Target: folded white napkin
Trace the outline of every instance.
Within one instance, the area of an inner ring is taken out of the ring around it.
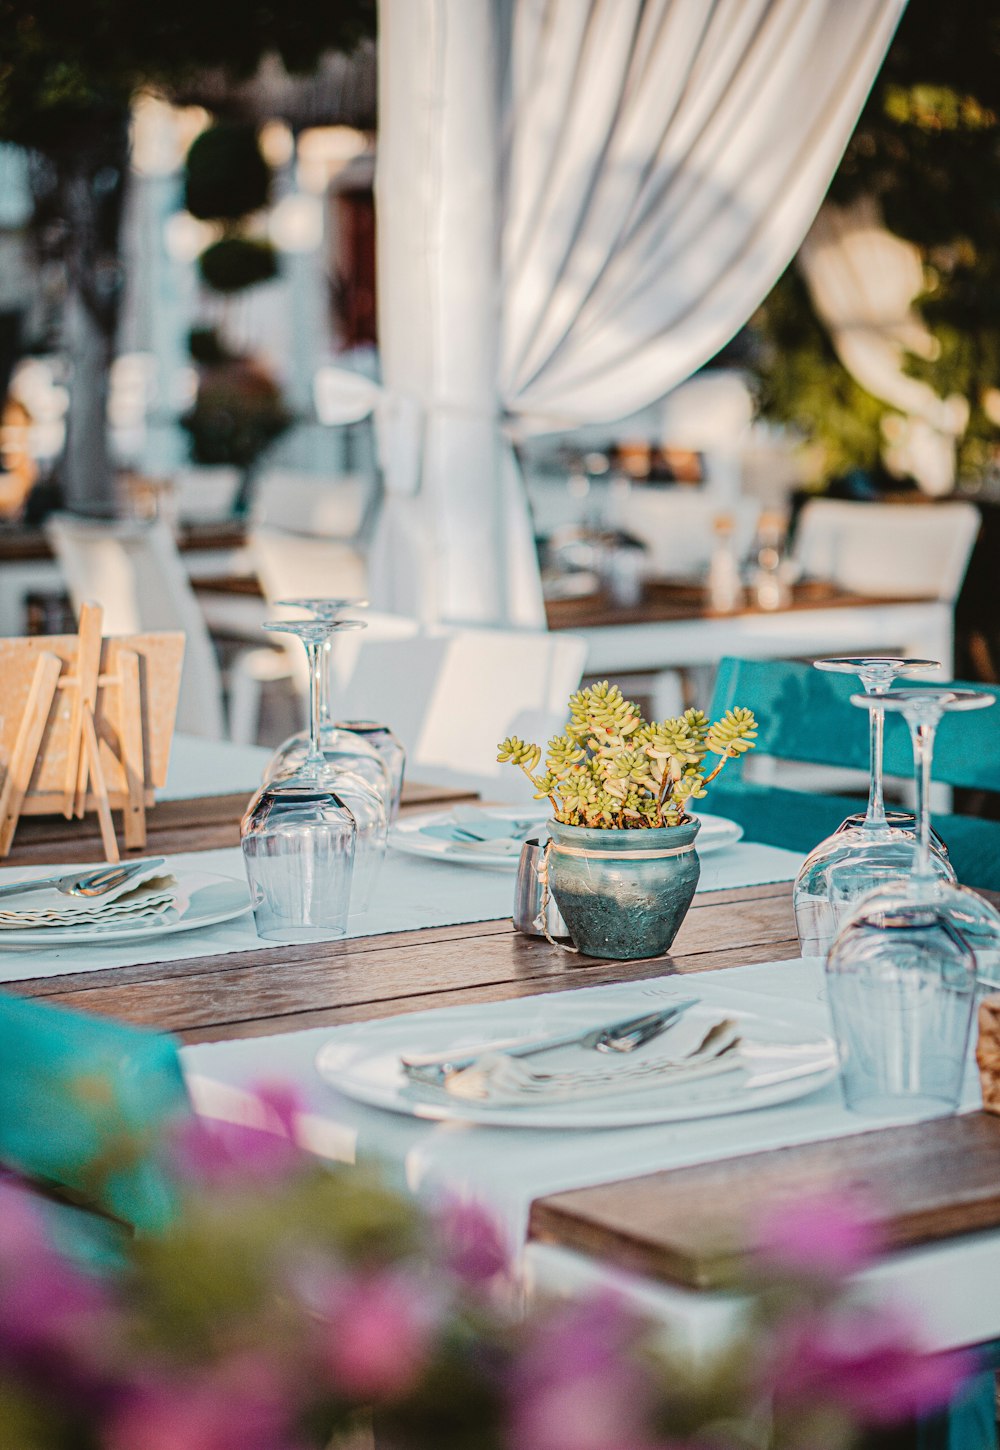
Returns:
[[[182,905],[176,878],[159,864],[138,873],[119,886],[98,897],[71,897],[52,888],[25,893],[20,906],[17,897],[6,897],[0,909],[0,930],[24,930],[49,927],[123,923],[159,917],[172,907]],[[81,874],[88,868],[80,867]]]
[[[485,1051],[471,1067],[449,1074],[440,1085],[411,1080],[412,1090],[438,1100],[459,1098],[484,1107],[511,1107],[640,1092],[655,1086],[678,1084],[734,1070],[744,1065],[737,1050],[741,1042],[736,1022],[726,1017],[707,1022],[704,1017],[684,1018],[659,1038],[631,1054],[600,1054],[588,1049],[560,1049],[532,1058],[516,1058],[496,1050]]]

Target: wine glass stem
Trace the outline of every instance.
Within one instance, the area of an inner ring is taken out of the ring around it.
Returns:
[[[914,875],[922,879],[928,879],[933,877],[930,862],[930,815],[929,800],[933,754],[936,729],[936,721],[915,718],[910,721],[915,767],[916,808],[918,829],[918,841]]]
[[[333,640],[332,635],[320,646],[321,664],[321,726],[329,727],[333,726],[332,703],[332,688],[333,684],[332,665]]]
[[[321,704],[322,686],[320,656],[322,647],[314,640],[305,640],[309,669],[309,758],[312,763],[323,763],[320,748]]]
[[[870,714],[870,788],[865,822],[868,827],[886,826],[886,819],[884,805],[883,781],[884,727],[884,709],[871,709]],[[872,690],[872,694],[883,694],[885,690]]]

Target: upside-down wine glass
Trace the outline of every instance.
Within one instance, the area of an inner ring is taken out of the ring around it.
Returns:
[[[916,839],[913,818],[900,812],[887,817],[883,794],[884,715],[881,710],[871,710],[869,759],[870,783],[866,813],[863,817],[849,816],[833,834],[813,848],[800,869],[793,891],[793,905],[802,955],[826,955],[840,923],[855,901],[886,881],[907,873],[912,865]],[[857,674],[871,700],[884,697],[897,676],[941,667],[936,661],[888,657],[823,658],[813,663],[820,670]],[[956,879],[942,842],[936,837],[932,849],[932,868],[947,880]]]
[[[331,787],[319,745],[319,672],[311,669],[309,749],[300,769],[282,779],[265,782],[252,799],[241,823],[241,844],[252,897],[257,931],[262,938],[286,941],[305,941],[346,933],[350,905],[358,836],[357,821],[342,794]],[[310,665],[324,637],[324,627],[315,621],[294,621],[277,626],[299,635],[310,657]]]
[[[367,600],[340,598],[298,597],[276,601],[280,606],[308,610],[315,618],[329,624],[330,631],[321,649],[317,665],[320,678],[320,737],[321,749],[328,762],[353,771],[364,779],[381,795],[388,816],[392,812],[393,782],[390,769],[374,741],[334,720],[332,708],[332,662],[333,636],[344,623],[338,616],[344,609],[367,607]],[[308,731],[299,731],[286,739],[271,758],[264,778],[278,778],[298,768],[308,749]],[[366,628],[364,621],[348,621],[349,628]]]
[[[345,731],[371,745],[378,753],[389,772],[392,789],[390,809],[390,822],[395,821],[399,811],[405,772],[406,752],[402,743],[388,726],[379,721],[336,721],[335,730]]]
[[[274,783],[306,775],[334,792],[350,810],[356,822],[357,837],[350,907],[352,913],[365,910],[370,905],[386,852],[388,815],[381,786],[388,776],[380,757],[375,756],[376,786],[359,769],[359,758],[352,749],[341,753],[327,747],[322,728],[322,705],[323,693],[322,660],[325,648],[333,633],[366,627],[361,621],[312,619],[288,621],[267,621],[264,627],[270,631],[293,633],[305,642],[309,666],[310,698],[310,726],[306,741],[306,752],[295,765],[293,756],[287,756],[277,771],[270,771],[269,780]],[[370,748],[360,741],[363,750]]]
[[[827,961],[828,994],[842,1060],[842,1079],[847,1105],[862,1113],[924,1116],[954,1110],[960,1099],[978,973],[1000,961],[1000,917],[979,894],[943,878],[934,865],[930,828],[929,797],[935,732],[944,712],[983,708],[993,703],[993,696],[974,690],[899,689],[878,699],[854,695],[851,703],[868,709],[902,711],[913,740],[919,838],[912,872],[875,890],[855,905],[835,939]]]

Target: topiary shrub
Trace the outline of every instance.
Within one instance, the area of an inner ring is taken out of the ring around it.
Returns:
[[[269,205],[272,171],[260,150],[256,129],[249,124],[222,122],[204,131],[195,140],[188,151],[185,168],[185,206],[190,213],[202,220],[234,221]]]
[[[273,279],[279,272],[277,253],[268,241],[238,237],[226,237],[208,247],[198,258],[199,273],[204,283],[215,291],[226,294],[236,292]]]

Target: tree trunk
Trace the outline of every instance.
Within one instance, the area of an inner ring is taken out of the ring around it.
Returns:
[[[49,211],[57,213],[66,288],[63,313],[62,346],[70,367],[66,446],[59,474],[65,506],[73,512],[99,516],[115,515],[117,502],[114,473],[109,448],[107,410],[111,366],[114,356],[123,279],[120,245],[121,220],[128,163],[128,113],[123,111],[102,114],[73,138],[74,149],[48,155]]]

